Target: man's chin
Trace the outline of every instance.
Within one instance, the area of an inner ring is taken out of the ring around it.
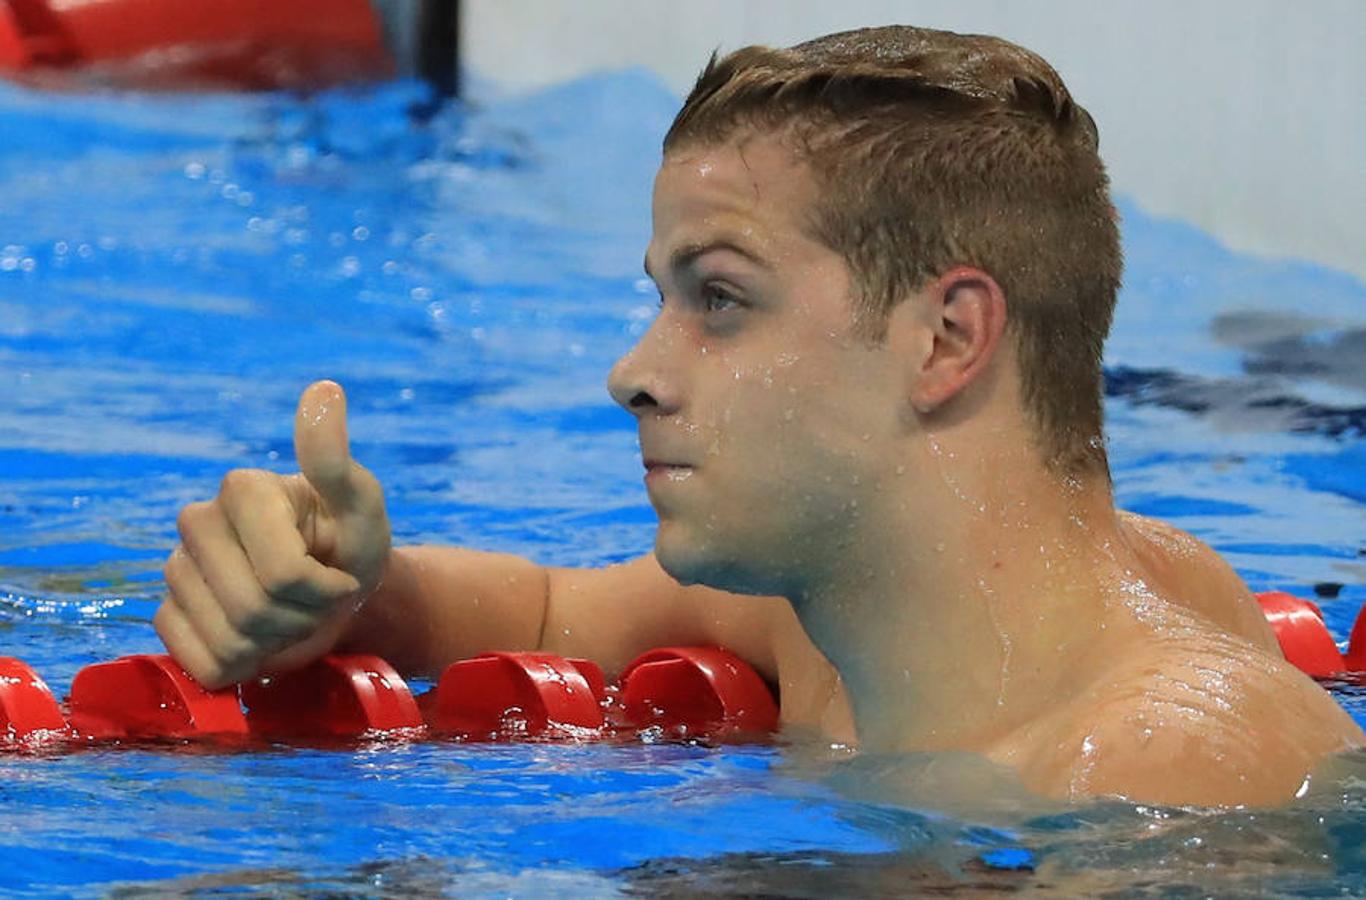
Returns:
[[[662,569],[682,586],[700,585],[737,594],[766,595],[774,593],[752,566],[742,564],[735,557],[733,547],[725,557],[710,548],[664,537],[662,528],[655,541],[655,556]]]

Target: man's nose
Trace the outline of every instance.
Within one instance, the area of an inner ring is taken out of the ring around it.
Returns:
[[[670,363],[671,351],[678,340],[673,328],[660,315],[634,347],[618,360],[609,374],[608,389],[614,400],[629,412],[638,417],[649,414],[668,415],[678,410],[680,404],[677,374]]]

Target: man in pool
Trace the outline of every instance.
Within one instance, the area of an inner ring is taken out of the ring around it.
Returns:
[[[201,682],[214,687],[343,648],[382,654],[405,671],[435,673],[451,661],[491,649],[535,649],[595,659],[611,672],[641,651],[664,644],[712,643],[729,647],[780,687],[783,722],[874,751],[970,750],[1014,770],[1029,789],[1061,798],[1116,794],[1142,801],[1206,804],[1270,803],[1290,799],[1325,758],[1363,742],[1362,732],[1327,693],[1285,662],[1249,590],[1209,548],[1176,529],[1115,510],[1101,429],[1101,352],[1121,275],[1118,233],[1092,121],[1043,59],[1001,40],[900,27],[832,35],[783,51],[749,47],[708,65],[670,130],[657,180],[646,268],[661,292],[659,318],[610,375],[609,391],[637,419],[648,493],[660,519],[653,555],[602,570],[545,569],[519,558],[452,548],[392,548],[380,484],[349,456],[342,391],[326,381],[304,391],[295,425],[300,475],[231,471],[215,500],[186,507],[155,626],[172,654]]]

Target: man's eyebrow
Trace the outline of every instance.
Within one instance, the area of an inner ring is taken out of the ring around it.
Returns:
[[[767,259],[740,243],[728,238],[718,238],[713,240],[684,244],[674,249],[669,257],[669,268],[674,271],[685,268],[707,253],[723,250],[734,252],[762,269],[770,270],[774,267]],[[651,269],[647,252],[644,262],[644,272],[653,279],[654,275]]]

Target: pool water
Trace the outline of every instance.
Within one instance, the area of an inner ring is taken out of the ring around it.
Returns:
[[[465,544],[520,553],[550,565],[596,565],[631,558],[650,547],[654,521],[640,483],[633,424],[602,389],[608,366],[649,323],[656,301],[640,270],[658,142],[679,101],[644,73],[623,71],[512,99],[486,88],[477,107],[430,110],[423,89],[407,82],[321,96],[49,96],[0,85],[0,654],[24,657],[61,695],[82,665],[160,648],[150,625],[179,506],[212,495],[223,472],[239,465],[291,470],[292,408],[308,381],[331,376],[348,388],[354,454],[384,481],[397,541]],[[1049,810],[984,791],[980,809],[937,803],[923,787],[974,766],[943,758],[864,759],[810,746],[376,744],[342,748],[279,747],[241,752],[169,745],[0,756],[0,890],[14,896],[255,893],[295,895],[896,896],[919,891],[1307,895],[1366,893],[1366,763],[1351,758],[1287,810],[1204,812],[1107,802]],[[1280,588],[1319,600],[1339,640],[1366,599],[1366,285],[1323,268],[1237,256],[1191,227],[1155,220],[1125,201],[1126,286],[1107,360],[1111,454],[1122,504],[1175,522],[1218,547],[1255,589]],[[1366,722],[1366,690],[1329,685],[1356,720]]]

